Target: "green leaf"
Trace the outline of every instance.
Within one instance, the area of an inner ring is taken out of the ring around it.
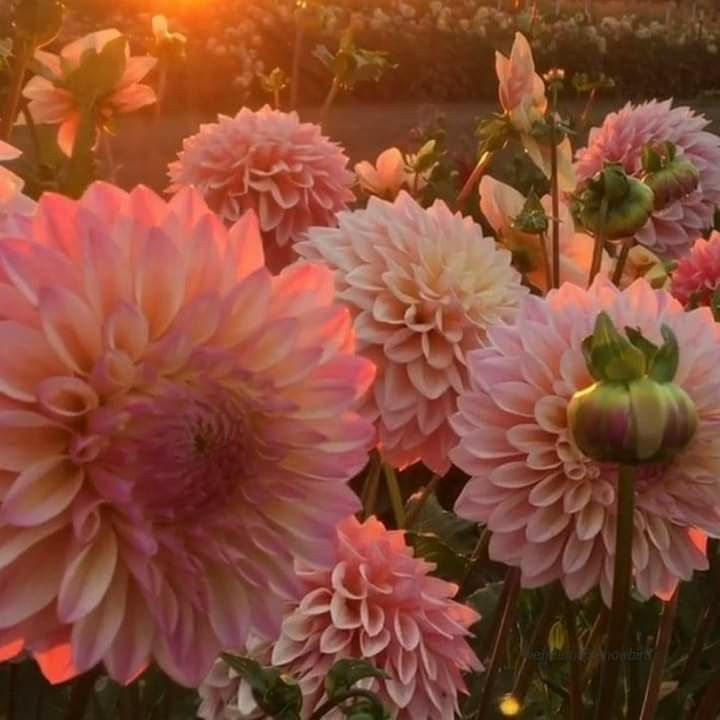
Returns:
[[[450,547],[459,553],[470,553],[477,542],[477,528],[476,524],[466,520],[443,508],[435,495],[431,495],[426,501],[413,526],[416,532],[435,535]],[[411,498],[407,505],[407,511],[411,513],[415,500]]]
[[[268,674],[263,666],[256,661],[246,657],[237,656],[227,653],[222,653],[222,660],[241,675],[253,689],[264,693],[269,685],[269,681]]]
[[[109,42],[98,52],[92,48],[85,50],[81,57],[79,66],[68,74],[63,81],[64,87],[73,94],[79,105],[85,107],[95,103],[114,89],[124,74],[127,62],[127,40],[123,35]]]
[[[407,531],[406,535],[407,539],[413,547],[416,555],[436,565],[435,575],[445,580],[459,582],[464,576],[466,568],[466,559],[438,536],[432,533],[414,532]]]
[[[358,682],[363,679],[371,677],[376,678],[389,678],[388,674],[365,660],[351,659],[349,658],[340,660],[335,663],[328,673],[326,680],[326,691],[328,699],[332,699],[336,696],[349,690]]]
[[[350,709],[346,711],[346,717],[349,720],[390,720],[391,717],[389,713],[380,702],[372,703],[368,701],[364,701],[355,704]]]
[[[464,602],[478,612],[480,616],[480,620],[473,628],[476,639],[482,645],[488,633],[492,630],[499,601],[502,593],[503,581],[489,583],[472,593],[466,598]]]
[[[679,361],[679,347],[676,336],[669,326],[662,324],[661,333],[665,342],[656,353],[654,356],[648,373],[650,377],[659,382],[672,382],[677,372]]]

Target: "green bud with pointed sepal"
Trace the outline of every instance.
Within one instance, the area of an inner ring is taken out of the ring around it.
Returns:
[[[700,181],[699,172],[690,160],[684,157],[678,157],[676,148],[673,144],[668,142],[659,147],[647,146],[643,149],[643,182],[653,190],[654,198],[654,206],[656,210],[663,209],[675,201],[681,199],[697,189]]]
[[[673,382],[679,362],[679,348],[674,333],[667,325],[662,328],[663,344],[659,347],[645,338],[639,330],[627,327],[625,338],[620,334],[606,313],[600,313],[593,335],[586,339],[583,345],[588,368],[597,381],[589,387],[575,393],[567,407],[568,423],[573,441],[584,454],[598,461],[636,465],[668,461],[684,449],[692,439],[697,429],[698,417],[694,402],[682,388]]]
[[[605,167],[596,177],[589,181],[587,187],[579,197],[579,219],[585,227],[593,233],[609,240],[631,237],[646,224],[654,208],[654,197],[652,189],[641,181],[627,175],[621,165],[613,164]]]

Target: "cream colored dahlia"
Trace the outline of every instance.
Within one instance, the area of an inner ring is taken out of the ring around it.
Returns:
[[[341,147],[324,136],[319,125],[300,122],[297,113],[284,113],[266,106],[256,113],[244,107],[235,117],[219,116],[218,122],[202,125],[199,133],[184,140],[178,160],[170,164],[171,193],[187,185],[196,186],[212,209],[228,222],[234,222],[248,209],[256,210],[268,251],[281,258],[284,265],[291,256],[290,244],[300,239],[311,225],[333,225],[336,212],[345,208],[354,197],[350,189],[356,177],[347,168],[348,159]]]
[[[588,292],[568,283],[544,298],[527,297],[513,326],[489,329],[487,347],[469,354],[472,389],[462,394],[453,425],[461,439],[451,456],[455,464],[471,476],[455,507],[460,516],[485,523],[492,534],[489,550],[492,559],[520,568],[524,587],[538,587],[559,579],[570,598],[577,598],[598,585],[606,603],[610,603],[615,546],[617,467],[589,460],[574,444],[568,431],[567,406],[574,393],[593,384],[582,350],[583,339],[591,335],[599,312],[607,311],[618,328],[638,328],[649,341],[662,345],[661,326],[666,323],[676,335],[680,348],[680,364],[675,380],[696,403],[700,427],[688,448],[670,462],[639,467],[636,484],[632,558],[635,587],[643,597],[671,595],[679,580],[689,580],[695,570],[707,569],[706,535],[720,535],[720,331],[707,307],[687,313],[666,291],[654,291],[643,278],[621,292],[606,279],[599,277]]]
[[[227,230],[194,190],[184,190],[167,203],[142,186],[129,194],[98,182],[78,201],[46,193],[25,237],[0,233],[0,533],[0,588],[13,589],[0,595],[0,656],[23,647],[32,651],[50,681],[61,682],[102,662],[113,679],[127,684],[153,660],[177,681],[194,687],[202,681],[221,650],[244,646],[249,632],[270,638],[278,631],[284,602],[300,591],[292,566],[296,557],[321,565],[332,561],[336,521],[357,510],[358,502],[346,482],[365,465],[374,432],[353,410],[374,376],[371,363],[354,355],[349,311],[335,303],[332,273],[319,265],[296,265],[274,278],[265,268],[260,234],[252,211]]]
[[[379,371],[366,412],[377,421],[380,446],[386,461],[400,468],[420,460],[436,472],[443,473],[450,467],[448,453],[458,440],[448,421],[455,410],[457,395],[467,387],[466,353],[483,343],[488,328],[512,320],[519,300],[527,292],[511,264],[511,252],[497,248],[492,238],[483,236],[481,228],[471,218],[452,213],[441,200],[427,210],[402,191],[393,204],[373,197],[366,209],[338,214],[338,228],[311,228],[307,240],[297,245],[300,255],[325,262],[335,269],[339,297],[352,309],[359,351],[375,363]]]

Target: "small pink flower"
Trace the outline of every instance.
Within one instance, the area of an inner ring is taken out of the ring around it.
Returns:
[[[638,105],[628,104],[619,111],[608,115],[601,126],[591,131],[588,146],[577,152],[576,173],[581,184],[594,176],[607,163],[621,163],[628,173],[638,177],[642,172],[642,157],[644,146],[672,142],[679,154],[694,165],[700,176],[699,186],[693,192],[661,209],[654,211],[649,221],[636,235],[637,241],[664,256],[674,258],[681,257],[712,223],[715,207],[720,204],[720,138],[706,130],[710,122],[687,107],[672,107],[671,100],[660,102],[654,100]]]
[[[324,136],[319,125],[301,123],[296,113],[283,113],[267,106],[256,112],[244,108],[233,118],[221,115],[216,123],[202,125],[199,133],[183,140],[183,150],[168,169],[172,184],[169,191],[175,192],[185,185],[196,186],[211,207],[227,222],[235,222],[248,208],[257,211],[267,251],[280,267],[287,264],[293,257],[291,244],[302,238],[309,227],[335,225],[335,213],[345,208],[354,197],[350,189],[355,177],[347,168],[348,159],[341,147]]]
[[[542,257],[542,249],[540,237],[519,230],[513,226],[514,221],[522,212],[526,199],[515,189],[489,176],[484,176],[480,184],[480,205],[482,213],[498,235],[498,239],[516,254],[526,252],[537,268],[527,274],[528,280],[536,287],[544,292],[550,289]],[[560,283],[569,282],[584,288],[588,284],[594,246],[594,238],[575,231],[573,218],[567,205],[563,202],[560,206]],[[552,253],[552,230],[548,229],[545,239],[545,252],[550,263]],[[542,203],[548,218],[552,218],[552,202],[550,196],[544,196]],[[610,265],[610,257],[604,252],[602,270],[607,273]]]
[[[548,106],[543,79],[536,73],[532,50],[526,38],[518,32],[515,37],[509,58],[496,51],[496,71],[499,82],[499,94],[500,104],[507,114],[510,122],[520,135],[520,139],[531,160],[549,178],[551,174],[551,145],[539,142],[531,132],[535,124],[544,121]],[[557,145],[558,175],[559,186],[562,191],[572,191],[576,184],[575,172],[572,164],[572,148],[567,136]]]
[[[34,59],[44,67],[44,74],[33,77],[25,87],[23,94],[30,102],[28,108],[36,124],[59,124],[58,145],[67,156],[72,155],[81,117],[81,109],[73,93],[64,87],[64,83],[71,74],[80,67],[83,54],[89,50],[100,52],[108,43],[121,37],[121,33],[114,28],[92,33],[71,43],[62,49],[59,56],[45,51],[37,51]],[[118,114],[129,113],[156,102],[154,90],[140,82],[156,64],[157,60],[151,57],[131,57],[126,47],[126,65],[121,78],[111,92],[99,100],[99,123],[105,124]]]
[[[415,557],[402,531],[389,531],[373,517],[361,524],[352,516],[339,524],[336,563],[332,570],[301,568],[299,572],[306,593],[296,610],[284,620],[282,633],[272,651],[272,662],[298,681],[305,697],[304,718],[308,717],[324,700],[324,682],[328,671],[335,662],[343,658],[363,658],[386,672],[390,678],[363,680],[361,685],[378,693],[396,720],[452,720],[458,710],[458,694],[467,692],[461,673],[483,668],[467,642],[469,628],[480,618],[473,610],[452,600],[458,590],[457,586],[430,575],[433,565]],[[326,717],[336,720],[343,715],[337,711]]]
[[[671,291],[674,296],[685,306],[711,305],[715,293],[720,287],[720,233],[714,231],[708,239],[700,238],[696,241],[689,254],[680,259],[673,273]]]
[[[409,178],[405,165],[405,158],[399,149],[393,147],[382,152],[378,157],[374,165],[367,161],[363,161],[355,165],[355,171],[361,188],[369,193],[390,199],[394,198],[403,187],[408,187]]]
[[[449,468],[448,452],[458,441],[449,424],[449,417],[455,410],[457,395],[467,386],[466,353],[482,344],[488,327],[511,320],[521,297],[527,292],[511,264],[511,254],[494,243],[471,218],[452,213],[442,200],[425,210],[403,190],[393,204],[372,196],[366,209],[338,214],[338,228],[311,228],[306,241],[298,244],[298,253],[310,259],[320,259],[335,269],[340,298],[351,308],[361,353],[375,362],[379,373],[365,411],[378,424],[380,448],[386,461],[399,468],[421,461],[436,472],[444,474]]]
[[[599,312],[607,311],[617,327],[637,327],[651,342],[662,345],[661,326],[666,323],[676,335],[680,348],[680,364],[675,380],[695,401],[699,417],[698,431],[686,450],[669,462],[640,467],[635,485],[633,568],[636,590],[645,598],[654,594],[667,599],[679,582],[708,567],[705,550],[706,534],[720,534],[720,447],[716,441],[720,426],[720,329],[706,307],[688,313],[668,292],[652,290],[642,278],[621,292],[605,278],[599,278],[588,292],[568,283],[543,299],[531,295],[522,305],[515,325],[489,329],[487,347],[469,354],[472,390],[462,394],[453,424],[461,443],[450,455],[455,464],[471,476],[455,506],[461,516],[485,523],[492,534],[489,549],[491,559],[521,568],[523,587],[539,587],[559,579],[570,598],[578,598],[598,585],[606,604],[610,604],[615,547],[617,467],[590,460],[574,444],[568,430],[567,406],[574,393],[593,384],[583,353],[582,341],[591,334]]]
[[[257,220],[251,211],[228,230],[191,188],[177,194],[168,204],[143,186],[129,194],[98,182],[78,201],[45,193],[24,235],[0,233],[0,316],[0,530],[4,551],[0,565],[0,599],[0,658],[23,647],[32,652],[50,681],[61,682],[102,662],[116,681],[128,684],[153,660],[178,682],[197,687],[222,649],[244,647],[249,631],[264,637],[276,637],[285,604],[301,591],[291,566],[297,557],[320,566],[332,564],[336,521],[357,510],[358,501],[346,482],[364,466],[374,438],[371,426],[354,409],[374,377],[372,364],[356,355],[349,311],[335,302],[332,272],[320,266],[299,263],[275,277],[266,270]]]

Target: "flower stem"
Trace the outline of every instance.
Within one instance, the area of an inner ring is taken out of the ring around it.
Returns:
[[[558,288],[560,284],[560,233],[559,206],[560,202],[559,189],[558,166],[558,154],[556,140],[555,116],[551,113],[549,126],[550,130],[551,160],[551,186],[552,222],[552,288]]]
[[[520,666],[514,680],[512,695],[522,704],[529,688],[536,665],[534,658],[545,648],[549,632],[556,617],[559,613],[564,594],[560,584],[555,582],[546,598],[542,612],[535,626],[528,648],[523,654]]]
[[[17,38],[17,49],[14,55],[10,84],[5,105],[0,120],[0,140],[8,140],[12,131],[18,111],[25,75],[34,51],[33,42]]]
[[[604,231],[600,230],[595,236],[595,241],[589,278],[589,287],[601,269],[602,261],[602,256],[606,239]],[[607,199],[603,198],[601,202],[600,212],[601,220],[601,228],[604,228],[608,212],[608,206]]]
[[[516,568],[509,568],[503,590],[503,601],[498,609],[499,617],[499,623],[494,636],[490,658],[485,675],[485,682],[477,710],[473,713],[468,715],[469,718],[485,718],[491,701],[495,681],[502,664],[506,641],[512,626],[517,609],[517,602],[520,591],[520,570]]]
[[[630,250],[631,250],[634,244],[634,238],[628,238],[623,241],[621,251],[615,266],[612,278],[612,282],[619,287],[624,269],[628,259]]]
[[[709,637],[715,626],[720,615],[720,605],[715,597],[710,601],[693,637],[692,643],[683,669],[679,679],[681,683],[687,680],[697,669],[700,664],[706,641]]]
[[[457,595],[458,599],[464,597],[467,593],[469,583],[476,565],[482,560],[486,558],[490,537],[489,531],[485,528],[482,532],[467,562],[464,576],[461,582]]]
[[[599,656],[598,651],[604,638],[609,616],[607,609],[603,605],[590,631],[589,636],[583,650],[583,657],[586,658],[585,666],[583,670],[581,685],[584,688],[592,679],[595,675],[594,670],[596,664],[596,660]]]
[[[397,529],[405,527],[406,521],[406,517],[402,495],[395,470],[389,464],[384,464],[383,469],[387,484],[388,491]]]
[[[340,90],[340,82],[337,76],[332,79],[333,80],[332,84],[321,109],[320,114],[320,124],[323,125],[327,119],[329,111]]]
[[[414,503],[409,513],[407,514],[404,526],[406,528],[411,528],[415,523],[428,500],[434,493],[443,477],[434,473],[429,482],[423,488],[420,495]]]
[[[481,155],[474,169],[466,181],[457,198],[456,203],[456,209],[462,211],[466,202],[473,190],[478,184],[492,161],[494,153],[490,151],[484,151]]]
[[[98,670],[92,670],[84,674],[73,683],[68,706],[65,715],[65,720],[81,720],[85,717],[86,709],[91,699],[94,690],[95,682],[99,674]]]
[[[304,19],[301,17],[296,17],[296,25],[291,72],[290,99],[290,110],[295,110],[297,106],[299,94],[300,68],[304,42]]]
[[[658,703],[664,669],[669,653],[678,604],[679,590],[679,585],[669,601],[664,604],[656,637],[655,646],[650,672],[639,720],[654,720]]]
[[[365,699],[375,704],[379,703],[377,696],[368,690],[356,689],[352,689],[343,693],[339,693],[323,704],[310,716],[309,720],[320,720],[332,710],[348,700],[355,699]]]
[[[363,516],[366,518],[372,516],[377,499],[379,487],[379,482],[382,463],[378,453],[374,452],[371,456],[365,480],[362,488],[361,499],[363,507]]]
[[[570,658],[569,657],[570,671],[569,708],[568,720],[581,720],[584,713],[582,695],[580,651],[577,634],[577,628],[575,610],[571,601],[566,598],[564,605],[565,624],[567,630]]]
[[[612,600],[609,622],[608,636],[597,704],[596,720],[609,720],[614,717],[613,712],[621,664],[621,653],[623,648],[628,617],[632,569],[632,547],[634,500],[634,466],[620,465],[618,475],[617,498],[617,509]]]
[[[553,286],[553,274],[548,253],[548,238],[546,233],[543,233],[539,238],[540,241],[541,257],[546,284],[546,287],[549,291]]]

